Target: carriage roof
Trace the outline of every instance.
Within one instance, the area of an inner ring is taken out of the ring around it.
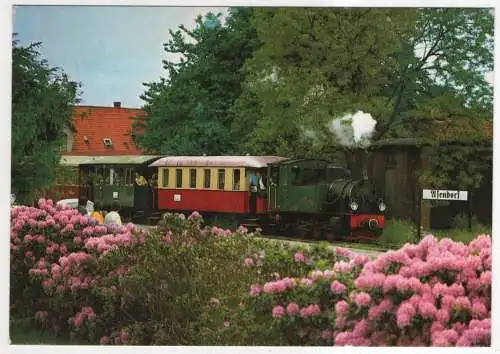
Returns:
[[[148,166],[153,167],[228,167],[235,167],[258,168],[267,167],[268,164],[280,162],[287,159],[287,158],[276,156],[169,156],[160,159]]]

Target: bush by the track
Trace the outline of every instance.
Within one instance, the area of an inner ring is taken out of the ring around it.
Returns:
[[[55,208],[51,201],[41,200],[38,208],[19,206],[11,210],[11,316],[32,318],[34,324],[52,332],[103,344],[181,345],[489,345],[491,328],[491,238],[482,235],[467,246],[429,236],[418,245],[408,245],[397,251],[385,253],[373,261],[363,256],[352,256],[345,250],[318,246],[305,250],[297,246],[271,244],[240,229],[235,233],[217,228],[202,227],[202,221],[196,212],[186,219],[183,215],[166,215],[157,227],[146,233],[138,230],[132,224],[119,228],[100,226],[87,216],[79,216],[75,210]]]

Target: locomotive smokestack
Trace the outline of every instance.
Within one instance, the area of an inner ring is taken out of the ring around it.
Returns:
[[[344,151],[346,158],[348,167],[351,172],[352,178],[356,180],[364,179],[364,180],[368,179],[368,150],[361,148],[345,148]]]

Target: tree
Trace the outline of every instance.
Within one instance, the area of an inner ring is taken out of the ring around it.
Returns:
[[[370,113],[378,122],[375,139],[409,133],[404,130],[404,121],[425,116],[433,119],[438,116],[469,115],[473,112],[491,111],[492,87],[484,80],[484,74],[492,69],[493,21],[491,11],[483,9],[287,9],[258,9],[252,19],[263,45],[246,64],[247,76],[244,91],[233,108],[236,112],[234,132],[245,136],[247,148],[259,151],[274,144],[276,152],[292,150],[297,154],[305,153],[294,147],[297,141],[306,140],[306,147],[314,146],[304,132],[312,130],[323,150],[337,143],[324,125],[334,118],[360,110]],[[279,147],[285,131],[293,135],[288,147]],[[248,131],[250,124],[255,128],[249,133],[243,134],[242,129]],[[253,110],[259,112],[260,118],[250,115]]]
[[[21,46],[14,40],[12,51],[12,138],[11,187],[12,191],[21,202],[30,202],[39,190],[49,187],[54,179],[54,171],[59,162],[60,157],[58,152],[64,140],[63,128],[72,126],[72,113],[73,107],[77,102],[79,84],[69,80],[68,76],[61,69],[50,67],[46,60],[42,59],[38,50],[42,43],[36,43],[25,46]]]
[[[168,76],[158,82],[146,83],[147,90],[141,97],[146,103],[144,108],[148,115],[142,124],[137,122],[136,127],[145,129],[139,139],[139,144],[146,149],[157,151],[163,154],[195,155],[202,154],[230,154],[238,142],[230,135],[230,129],[233,119],[233,115],[229,108],[240,94],[244,75],[242,68],[244,62],[259,44],[256,38],[256,34],[250,23],[250,19],[253,9],[249,8],[239,9],[231,8],[224,26],[221,22],[221,14],[216,15],[209,13],[204,18],[200,16],[196,19],[196,27],[192,32],[181,25],[176,32],[170,31],[171,37],[170,41],[164,45],[166,52],[179,54],[183,57],[180,62],[164,60],[164,66]]]
[[[285,8],[281,9],[260,9],[255,13],[253,21],[263,45],[246,64],[247,76],[245,91],[235,106],[238,110],[234,132],[241,133],[238,127],[248,127],[248,107],[257,107],[263,114],[248,137],[246,147],[254,151],[276,147],[275,153],[290,151],[296,155],[307,155],[312,145],[303,132],[311,129],[324,146],[335,145],[335,138],[326,130],[326,124],[334,118],[360,110],[371,113],[376,119],[381,120],[390,115],[392,100],[388,101],[394,73],[401,64],[397,59],[399,53],[403,51],[416,15],[415,10],[399,9],[312,9]],[[298,141],[302,141],[300,148],[296,148]]]

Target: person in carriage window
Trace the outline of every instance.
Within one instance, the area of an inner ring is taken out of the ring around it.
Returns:
[[[257,171],[257,174],[253,174],[253,172],[250,177],[250,188],[251,192],[257,192],[259,179],[258,177],[259,173]]]
[[[151,175],[150,186],[153,188],[157,188],[158,184],[157,174],[155,173],[153,173],[152,177]]]
[[[137,172],[136,171],[135,177],[136,175],[135,181],[137,186],[146,186],[147,184],[147,180],[141,175]]]

